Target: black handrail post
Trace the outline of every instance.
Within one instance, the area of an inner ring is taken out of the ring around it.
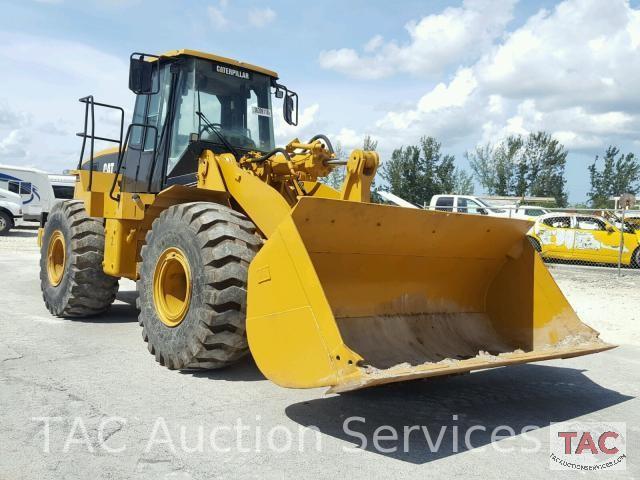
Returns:
[[[150,193],[152,184],[155,167],[157,159],[158,132],[157,127],[152,125],[148,125],[154,129],[154,146],[152,163],[150,171],[148,184],[147,189]]]
[[[89,178],[88,191],[91,191],[92,185],[92,181],[94,162],[94,151],[95,129],[95,115],[94,100],[93,96],[89,96],[90,101],[91,115],[91,122],[92,128],[91,128],[90,151],[90,173]]]
[[[120,127],[119,147],[118,148],[119,154],[122,147],[123,136],[124,118],[124,109],[120,107],[119,108],[121,114]]]
[[[82,166],[82,162],[84,154],[86,143],[86,136],[88,117],[88,103],[85,103],[84,125],[83,143],[82,144],[80,158],[79,160],[77,169],[80,170]],[[79,100],[82,102],[83,98]]]

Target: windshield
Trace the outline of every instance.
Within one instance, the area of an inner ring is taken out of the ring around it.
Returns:
[[[480,204],[481,204],[490,211],[494,212],[495,213],[502,213],[506,212],[506,210],[494,207],[495,206],[490,205],[487,201],[479,199],[477,199]]]
[[[270,77],[262,74],[201,59],[188,59],[177,90],[176,109],[169,161],[169,172],[186,148],[192,133],[198,133],[202,140],[220,144],[224,144],[219,135],[235,148],[268,152],[274,148],[270,89],[271,83]]]

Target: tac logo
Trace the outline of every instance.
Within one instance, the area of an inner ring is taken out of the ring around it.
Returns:
[[[626,424],[618,422],[609,423],[605,422],[575,422],[551,423],[550,430],[550,448],[549,465],[552,470],[580,470],[584,471],[605,470],[626,470]]]

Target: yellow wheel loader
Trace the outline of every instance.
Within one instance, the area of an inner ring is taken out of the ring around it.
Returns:
[[[375,152],[354,150],[346,161],[336,158],[329,139],[320,134],[305,142],[296,139],[281,149],[274,146],[272,97],[282,99],[284,121],[297,125],[298,95],[280,83],[276,72],[230,59],[190,50],[176,50],[157,56],[134,52],[130,59],[129,88],[137,95],[131,124],[125,129],[123,109],[83,97],[85,115],[74,200],[58,204],[43,221],[39,236],[41,248],[41,283],[45,304],[52,314],[62,317],[95,315],[107,310],[116,296],[120,276],[137,281],[142,336],[158,362],[171,369],[219,368],[229,365],[251,353],[263,374],[280,386],[302,388],[327,386],[337,393],[374,385],[534,361],[578,356],[613,348],[580,321],[525,236],[530,224],[524,221],[370,204],[370,186],[380,160]],[[116,139],[97,134],[94,119],[99,108],[120,114],[120,134]],[[317,181],[339,165],[346,165],[346,177],[339,191]],[[115,148],[94,153],[94,141],[115,142]]]

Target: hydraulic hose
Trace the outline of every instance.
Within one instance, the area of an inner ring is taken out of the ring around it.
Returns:
[[[288,152],[283,148],[275,148],[275,149],[260,157],[250,160],[249,164],[250,163],[260,163],[265,161],[277,153],[280,153],[284,155],[288,162],[291,162],[291,158]]]
[[[319,139],[323,141],[326,145],[330,153],[335,153],[331,142],[327,136],[323,134],[318,134],[314,136],[307,142],[310,144]]]

